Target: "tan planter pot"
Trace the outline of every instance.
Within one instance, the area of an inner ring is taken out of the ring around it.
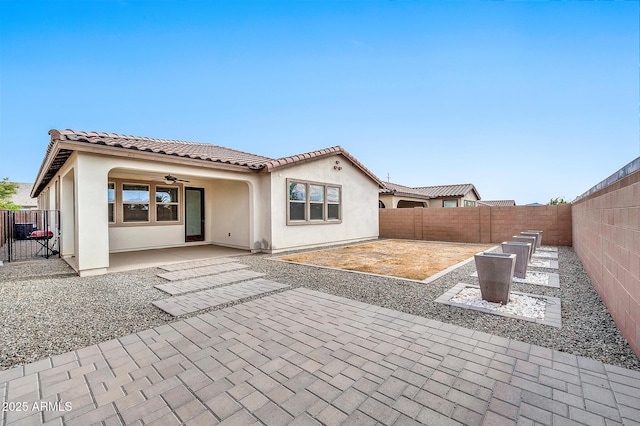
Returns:
[[[505,304],[509,303],[509,298],[516,260],[516,254],[489,253],[485,252],[474,256],[480,287],[482,299],[491,302]]]
[[[542,231],[534,231],[528,230],[530,231],[521,232],[520,234],[524,236],[535,236],[536,238],[536,249],[540,248],[541,247],[542,237]]]
[[[535,248],[536,242],[536,238],[535,236],[531,236],[517,235],[519,236],[514,236],[512,237],[512,241],[517,242],[529,243],[531,244],[531,248],[529,256],[529,261],[530,261],[533,254],[536,250]]]
[[[528,264],[530,257],[531,247],[531,243],[515,242],[502,242],[502,252],[508,254],[516,254],[516,260],[514,274],[515,277],[523,279],[526,277],[526,273]]]

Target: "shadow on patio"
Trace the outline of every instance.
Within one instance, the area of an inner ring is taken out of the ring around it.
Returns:
[[[198,246],[181,247],[112,253],[110,255],[108,273],[125,271],[159,266],[171,263],[176,263],[211,258],[235,256],[249,254],[249,250],[243,250],[213,245],[196,245]]]

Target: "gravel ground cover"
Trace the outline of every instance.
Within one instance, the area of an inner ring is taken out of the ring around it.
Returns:
[[[469,275],[476,270],[473,261],[427,284],[394,278],[280,262],[269,258],[278,256],[261,254],[236,257],[238,261],[248,265],[252,270],[265,273],[265,278],[295,287],[304,287],[449,323],[527,342],[545,347],[595,359],[611,364],[640,371],[640,361],[627,344],[596,292],[574,251],[568,247],[559,247],[560,270],[546,270],[560,273],[560,288],[515,283],[512,290],[556,297],[562,300],[562,329],[435,303],[436,298],[460,282],[478,284],[477,279]],[[82,278],[70,275],[71,271],[61,259],[6,264],[0,268],[0,323],[0,370],[17,364],[26,363],[174,321],[174,318],[151,305],[151,301],[169,297],[152,286],[167,282],[156,276],[162,270],[154,268]]]
[[[168,281],[154,276],[161,271],[156,268],[90,277],[78,277],[62,259],[50,259],[10,263],[0,266],[0,369],[6,369],[14,365],[32,362],[43,358],[77,349],[173,321],[173,317],[152,305],[150,301],[167,297],[166,293],[152,287]]]

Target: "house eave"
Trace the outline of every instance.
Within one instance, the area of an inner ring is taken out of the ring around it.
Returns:
[[[277,159],[255,167],[256,168],[260,168],[267,172],[270,172],[286,168],[327,157],[337,155],[342,156],[376,183],[380,189],[385,187],[380,179],[341,146],[334,146],[336,147],[327,148],[307,153]]]
[[[429,200],[433,198],[431,197],[420,194],[403,192],[401,191],[394,191],[390,192],[382,192],[378,195],[383,196],[391,196],[402,197],[420,199],[425,200]]]
[[[133,159],[151,161],[156,161],[160,160],[164,163],[199,167],[243,173],[254,173],[257,171],[247,166],[224,163],[206,159],[192,158],[174,155],[128,149],[103,145],[88,144],[84,142],[54,140],[53,145],[46,156],[31,193],[32,197],[36,198],[64,165],[72,152],[81,152]]]
[[[37,198],[41,192],[48,184],[60,168],[64,165],[71,154],[72,151],[63,150],[60,146],[59,141],[51,141],[49,145],[44,159],[33,186],[30,196],[33,198]]]

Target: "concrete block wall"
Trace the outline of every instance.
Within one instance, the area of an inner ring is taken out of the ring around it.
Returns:
[[[379,218],[380,238],[415,239],[415,216],[414,209],[410,209],[379,209]],[[386,235],[393,235],[393,237],[389,237]],[[389,213],[393,211],[393,215]]]
[[[480,241],[480,217],[478,208],[432,209],[415,209],[417,214],[421,214],[421,220],[419,226],[422,226],[422,234],[420,239],[427,240],[461,242]],[[451,211],[455,211],[455,214],[451,215]]]
[[[473,207],[442,209],[419,208],[409,209],[380,209],[380,237],[441,241],[480,243],[498,243],[511,240],[512,236],[526,230],[543,230],[543,245],[572,245],[571,210],[570,205],[536,207],[519,206],[503,207]]]
[[[640,169],[592,193],[576,202],[572,205],[574,248],[600,296],[623,334],[635,352],[640,356]]]
[[[543,244],[558,246],[572,246],[571,205],[566,205],[540,206],[535,207],[529,206],[495,207],[491,207],[491,242],[510,241],[511,237],[524,230],[543,230]]]

